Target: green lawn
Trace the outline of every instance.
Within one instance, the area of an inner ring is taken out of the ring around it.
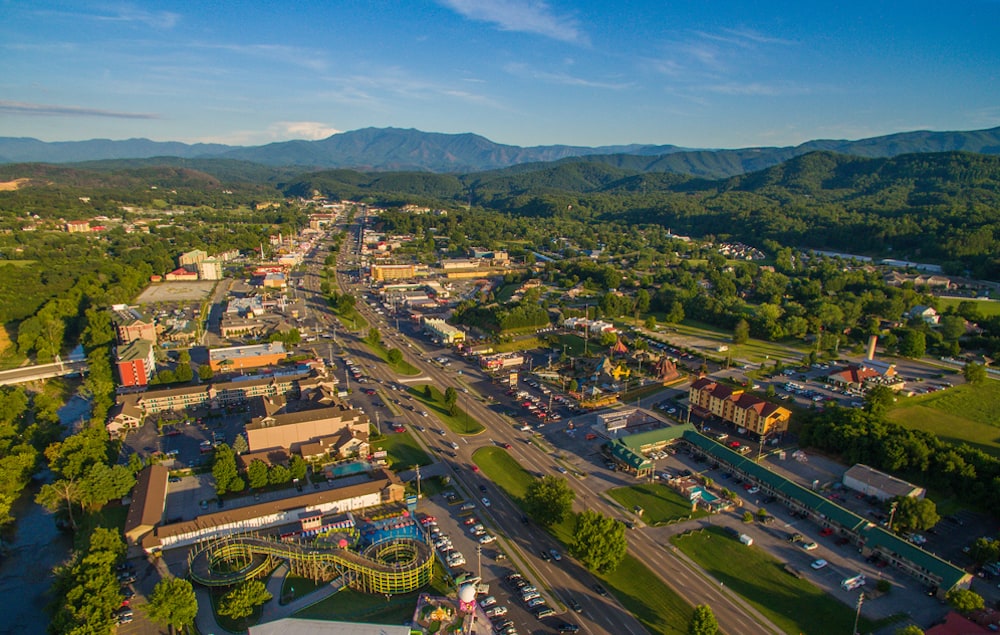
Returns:
[[[370,350],[392,368],[398,374],[409,376],[414,376],[420,374],[420,370],[405,360],[403,359],[396,363],[389,361],[388,356],[389,349],[385,348],[384,344],[373,345],[366,341],[362,340]]]
[[[692,512],[691,503],[675,491],[664,485],[656,483],[645,484],[622,487],[609,490],[608,494],[625,508],[630,510],[637,506],[644,509],[642,518],[645,523],[654,526],[661,525],[678,519],[699,518],[709,515],[705,510],[699,510]]]
[[[467,415],[462,409],[463,398],[460,394],[458,403],[459,411],[458,416],[452,416],[445,405],[444,394],[435,387],[428,384],[410,386],[407,391],[430,410],[434,411],[447,427],[457,434],[464,435],[475,435],[484,431],[485,427],[475,419]],[[429,398],[425,391],[429,386],[431,394]]]
[[[995,413],[1000,412],[1000,382],[988,379],[984,384],[974,385],[965,384],[926,395],[902,399],[888,414],[888,419],[905,427],[922,430],[937,435],[943,440],[955,443],[966,443],[1000,458],[1000,424]]]
[[[517,338],[507,342],[503,342],[492,345],[496,353],[503,353],[535,349],[540,347],[544,344],[537,337],[531,336]]]
[[[325,580],[318,583],[311,579],[292,574],[288,574],[283,581],[280,598],[278,598],[281,604],[287,604],[299,598],[306,596],[320,588],[324,587],[327,583]]]
[[[452,592],[451,585],[440,563],[436,563],[431,583],[428,588],[406,594],[393,596],[387,601],[385,596],[366,594],[350,589],[344,589],[321,601],[294,614],[294,618],[362,622],[397,625],[410,622],[416,607],[416,602],[421,592],[429,592],[438,595],[447,595]]]
[[[534,480],[534,476],[525,471],[515,459],[503,448],[492,446],[478,448],[473,454],[473,460],[488,477],[498,486],[505,491],[510,498],[517,502],[522,500],[529,484]]]
[[[622,603],[651,633],[669,635],[684,634],[693,609],[679,596],[639,561],[628,555],[625,560],[613,574],[599,577],[604,584]],[[507,451],[498,447],[483,447],[474,452],[473,460],[487,476],[513,500],[518,503],[523,497],[529,483],[534,480],[534,476],[523,469]],[[550,533],[565,546],[572,542],[573,519],[567,520],[550,529]]]
[[[387,427],[383,421],[383,428],[384,434],[380,437],[375,436],[370,439],[370,444],[372,451],[383,450],[387,452],[390,465],[394,471],[398,471],[410,469],[416,465],[424,466],[431,464],[432,460],[418,444],[409,431],[401,433],[385,432]]]
[[[718,528],[713,528],[673,537],[670,542],[695,561],[711,575],[740,595],[787,633],[795,634],[830,633],[844,633],[852,631],[855,614],[853,609],[833,598],[807,580],[794,577],[784,569],[784,563],[774,558],[761,549],[753,546],[747,547]],[[877,625],[863,618],[860,625],[862,632],[870,632]]]
[[[990,317],[1000,315],[1000,302],[996,301],[982,300],[968,300],[972,302],[980,314],[986,317]],[[962,302],[967,300],[958,298],[937,298],[938,311],[942,313],[947,309],[951,307],[956,307]]]
[[[632,614],[652,633],[685,635],[687,631],[687,626],[693,613],[693,608],[687,602],[668,587],[641,562],[632,556],[627,556],[617,570],[610,575],[600,576],[603,582]]]

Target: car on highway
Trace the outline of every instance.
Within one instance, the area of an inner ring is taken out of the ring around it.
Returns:
[[[552,557],[555,561],[561,561],[562,557],[560,553],[555,549],[550,549],[549,552]]]
[[[574,612],[581,613],[583,609],[579,602],[574,598],[570,597],[567,601],[568,607],[574,611]]]
[[[805,542],[800,545],[803,550],[810,551],[817,549],[818,547],[817,543],[813,542]]]
[[[578,633],[580,629],[579,625],[568,622],[563,622],[556,626],[556,630],[560,633]]]
[[[814,570],[819,570],[827,566],[828,562],[824,559],[818,559],[813,561],[810,565]]]
[[[547,550],[542,549],[540,552],[540,556],[545,562],[551,561],[551,556]]]
[[[600,584],[595,584],[593,587],[594,591],[599,595],[603,597],[608,597],[608,593],[606,589]]]
[[[488,508],[491,507],[491,503],[489,499],[484,497],[481,500],[483,505]]]

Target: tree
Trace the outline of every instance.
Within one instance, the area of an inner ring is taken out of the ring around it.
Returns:
[[[253,614],[256,608],[271,600],[272,596],[266,589],[264,583],[258,580],[249,580],[224,595],[220,602],[218,612],[223,615],[238,620],[248,617]]]
[[[278,464],[276,465],[272,465],[268,471],[268,482],[277,485],[288,483],[291,479],[290,471],[283,465]]]
[[[895,395],[891,388],[882,385],[878,385],[869,389],[864,400],[866,411],[876,416],[881,416],[890,408],[895,401]]]
[[[151,594],[148,603],[142,606],[142,610],[153,622],[179,633],[194,622],[198,609],[198,605],[195,593],[190,582],[183,579],[172,577],[167,577],[159,581]]]
[[[238,455],[245,453],[249,451],[249,447],[248,442],[244,434],[237,434],[234,440],[232,448],[234,452]]]
[[[618,567],[627,554],[627,543],[624,524],[610,517],[591,510],[587,510],[577,515],[573,541],[570,549],[572,554],[590,569],[599,573],[610,573]]]
[[[1000,541],[984,537],[978,537],[971,547],[968,555],[979,565],[990,562],[995,562],[1000,559]]]
[[[176,382],[188,382],[192,380],[194,375],[191,365],[191,358],[188,350],[182,350],[179,355],[179,359],[178,364],[174,372]]]
[[[947,341],[958,341],[965,333],[965,319],[958,315],[946,315],[940,318],[939,331],[942,337]]]
[[[216,447],[212,469],[217,494],[221,496],[230,491],[235,492],[240,491],[244,488],[245,484],[239,475],[234,454],[230,447],[224,443]]]
[[[967,589],[956,588],[947,592],[946,597],[946,601],[952,608],[961,613],[967,613],[984,608],[984,600],[979,594]]]
[[[717,622],[712,609],[707,605],[697,605],[695,609],[687,628],[688,635],[717,635],[719,630]]]
[[[59,479],[50,484],[43,485],[36,496],[35,501],[50,511],[57,512],[65,506],[71,528],[75,531],[77,527],[72,505],[80,503],[82,496],[81,489],[75,481],[64,479]]]
[[[735,325],[733,335],[733,342],[736,344],[744,344],[749,340],[750,326],[747,320],[741,318]]]
[[[378,346],[381,342],[381,336],[379,330],[374,327],[370,327],[365,338],[365,342],[372,346]]]
[[[898,629],[894,631],[894,635],[924,635],[924,631],[915,625],[911,624]]]
[[[645,328],[648,330],[655,330],[657,325],[655,316],[651,315],[646,318],[645,323]]]
[[[458,394],[454,387],[449,386],[446,390],[444,394],[444,401],[446,406],[450,408],[457,402],[458,398]]]
[[[303,480],[306,476],[308,469],[308,464],[300,455],[294,455],[291,459],[289,469],[290,474],[292,479]]]
[[[899,528],[917,531],[925,530],[937,524],[940,518],[936,510],[936,504],[930,499],[920,499],[908,497],[895,498],[896,510],[894,517],[894,526]]]
[[[249,487],[257,489],[266,487],[268,483],[268,467],[266,463],[260,459],[254,459],[247,468],[247,479]]]
[[[390,364],[398,364],[403,361],[403,354],[401,350],[397,348],[392,348],[387,353],[387,359]]]
[[[915,329],[906,329],[899,343],[898,353],[902,356],[916,359],[922,357],[926,351],[926,336],[923,331]]]
[[[575,491],[571,489],[565,479],[554,476],[548,475],[529,484],[525,494],[525,509],[532,518],[541,525],[547,527],[560,522],[566,518],[571,511],[573,502],[575,498]]]
[[[963,368],[963,375],[967,382],[971,384],[980,384],[985,382],[987,377],[986,366],[972,362],[968,362]]]
[[[214,375],[213,369],[208,365],[202,365],[198,367],[198,373],[199,379],[204,382],[212,379]]]
[[[92,510],[97,510],[110,501],[121,498],[127,494],[136,483],[135,475],[128,466],[122,465],[109,466],[104,463],[98,463],[90,467],[87,473],[80,483],[80,503],[87,506]]]

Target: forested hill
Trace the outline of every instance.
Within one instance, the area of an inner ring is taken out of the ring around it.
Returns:
[[[372,172],[332,170],[289,177],[290,172],[234,162],[203,163],[220,176],[175,165],[146,165],[120,170],[102,164],[100,170],[33,164],[0,166],[0,182],[27,179],[16,191],[0,192],[0,211],[7,214],[41,208],[70,219],[100,210],[111,215],[122,200],[145,205],[158,201],[178,205],[228,205],[319,193],[335,199],[363,200],[390,206],[414,203],[457,209],[468,204],[509,214],[537,217],[570,217],[582,221],[622,220],[637,224],[655,223],[694,237],[713,235],[760,245],[766,240],[797,247],[823,248],[944,264],[949,270],[995,280],[1000,278],[1000,157],[958,152],[907,155],[874,159],[823,152],[808,153],[761,171],[725,179],[700,179],[673,174],[644,172],[585,161],[533,164],[495,171],[453,175],[418,172]],[[241,180],[231,179],[240,171],[240,165],[248,168]],[[265,182],[251,182],[246,174],[254,174]],[[90,197],[85,205],[77,197]]]
[[[669,145],[633,144],[596,147],[557,145],[525,147],[497,143],[474,133],[447,134],[395,128],[368,128],[336,134],[316,141],[297,140],[250,147],[154,142],[142,139],[46,143],[35,139],[0,138],[0,163],[29,162],[57,163],[168,156],[192,159],[232,159],[270,166],[302,166],[306,169],[348,168],[369,171],[421,171],[455,174],[499,169],[531,163],[581,160],[638,172],[664,172],[709,178],[722,178],[760,170],[817,150],[864,157],[891,157],[904,154],[952,151],[1000,154],[1000,128],[975,131],[947,132],[915,131],[857,140],[814,140],[795,146],[734,149],[692,149]]]
[[[391,204],[402,200],[472,204],[509,213],[534,216],[567,216],[593,220],[623,218],[636,223],[658,223],[683,234],[726,236],[756,245],[769,238],[783,244],[944,263],[953,270],[1000,280],[1000,157],[958,152],[906,155],[888,159],[870,159],[815,151],[755,173],[720,180],[694,179],[671,174],[645,173],[583,161],[520,167],[516,170],[455,176],[420,173],[368,174],[344,170],[311,173],[288,185],[287,194],[301,194],[317,191],[345,199],[366,197]]]

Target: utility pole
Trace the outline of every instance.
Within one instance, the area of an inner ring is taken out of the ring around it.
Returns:
[[[865,598],[864,592],[859,593],[856,609],[856,615],[853,628],[852,635],[858,635],[858,626],[861,610],[863,604],[864,596]]]
[[[377,433],[378,436],[381,436],[380,426],[379,419],[379,412],[376,410],[375,414]]]
[[[421,481],[420,466],[419,464],[415,466],[415,470],[417,487],[417,497],[419,502],[421,495]]]

